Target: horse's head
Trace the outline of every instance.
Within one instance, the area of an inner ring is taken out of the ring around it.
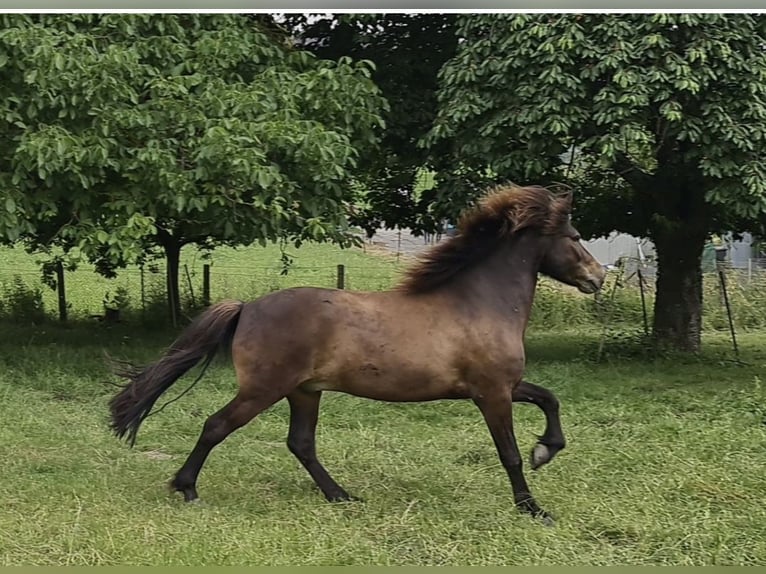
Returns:
[[[555,230],[548,235],[545,249],[539,272],[563,283],[577,287],[581,292],[589,294],[594,293],[600,289],[603,284],[606,274],[604,267],[593,257],[583,244],[579,235],[567,216]],[[570,192],[554,200],[558,204],[557,208],[563,211],[567,214],[571,213],[572,197]]]

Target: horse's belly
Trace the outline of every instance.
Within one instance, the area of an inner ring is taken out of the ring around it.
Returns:
[[[433,372],[409,372],[399,369],[389,369],[385,367],[367,363],[353,369],[339,372],[334,376],[311,381],[304,384],[304,389],[336,391],[370,399],[393,402],[417,402],[444,399],[453,399],[466,398],[470,396],[467,385],[445,373],[441,375]]]

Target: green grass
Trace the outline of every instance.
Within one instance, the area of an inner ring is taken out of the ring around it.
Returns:
[[[102,360],[103,352],[137,361],[152,361],[174,337],[166,328],[142,329],[131,323],[109,327],[86,318],[100,312],[103,295],[122,286],[129,294],[133,320],[140,310],[139,271],[127,268],[114,280],[102,279],[85,266],[65,278],[75,320],[67,327],[51,321],[35,327],[22,320],[0,323],[0,564],[314,564],[766,564],[766,393],[761,385],[766,365],[766,333],[740,333],[744,365],[731,362],[730,344],[724,333],[705,332],[705,353],[699,358],[655,357],[630,334],[641,325],[637,293],[624,289],[606,312],[608,331],[598,324],[590,297],[565,295],[546,284],[539,289],[528,344],[528,378],[555,391],[562,402],[562,420],[570,445],[547,468],[526,474],[539,503],[558,517],[558,526],[548,529],[514,510],[509,484],[478,410],[468,401],[392,405],[328,393],[323,401],[318,436],[320,457],[339,483],[366,502],[335,505],[327,503],[286,447],[287,405],[279,403],[214,450],[197,484],[204,503],[186,506],[164,486],[191,450],[206,417],[232,398],[235,388],[233,370],[225,361],[215,364],[193,392],[146,422],[132,451],[109,434],[106,403],[113,389],[101,383],[109,377]],[[328,246],[306,245],[297,252],[289,275],[281,276],[278,248],[219,249],[213,254],[212,298],[250,298],[291,285],[334,286],[336,264],[345,264],[349,289],[381,289],[392,285],[403,267],[391,259]],[[34,258],[18,250],[1,249],[0,301],[7,304],[9,284],[17,274],[32,288],[39,284]],[[516,432],[525,454],[543,429],[543,414],[527,404],[516,408]],[[744,327],[757,328],[764,312],[748,290],[733,298]],[[149,314],[164,312],[156,298],[163,276],[146,271]],[[202,261],[193,249],[182,254],[199,298]],[[42,290],[47,313],[55,314],[55,292]],[[590,362],[605,334],[604,363]],[[548,330],[561,324],[577,330],[554,335]],[[187,376],[167,399],[184,389],[193,379]]]
[[[329,393],[323,401],[318,434],[319,456],[338,481],[365,503],[327,504],[284,444],[287,428],[287,406],[281,402],[215,449],[199,479],[200,505],[187,505],[164,487],[194,444],[205,417],[234,396],[233,369],[224,362],[215,365],[194,391],[146,422],[132,451],[111,436],[106,424],[108,389],[100,383],[108,376],[101,360],[102,351],[137,360],[153,359],[173,334],[96,326],[89,329],[46,326],[36,328],[4,325],[0,332],[0,490],[0,564],[178,564],[189,565],[238,564],[344,565],[359,564],[766,564],[766,425],[766,395],[759,381],[766,365],[766,335],[748,334],[741,339],[746,366],[727,362],[728,342],[720,335],[706,335],[705,355],[697,359],[615,360],[596,365],[586,360],[598,343],[598,335],[537,333],[530,336],[528,377],[558,393],[569,446],[549,466],[526,475],[540,503],[558,517],[557,527],[547,528],[515,511],[508,482],[477,409],[465,400],[397,406]],[[517,409],[517,434],[525,454],[544,427],[540,411],[522,404]],[[186,377],[175,393],[192,381]]]

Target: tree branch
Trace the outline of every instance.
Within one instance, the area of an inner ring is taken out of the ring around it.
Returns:
[[[624,152],[617,152],[613,165],[614,171],[636,190],[650,190],[654,180],[653,176],[645,172],[635,165],[635,164]]]

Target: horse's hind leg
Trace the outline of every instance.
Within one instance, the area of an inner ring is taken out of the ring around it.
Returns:
[[[185,501],[192,501],[198,498],[196,487],[196,482],[200,471],[211,450],[233,432],[246,424],[281,398],[276,396],[249,397],[240,393],[229,403],[206,420],[201,434],[195,446],[185,462],[170,484],[173,489],[183,493]]]
[[[530,491],[522,470],[523,466],[513,428],[512,407],[512,397],[510,392],[506,393],[497,392],[477,397],[473,400],[481,410],[494,442],[500,459],[507,473],[511,483],[517,508],[543,520],[547,524],[553,524],[553,519],[547,512],[540,508]]]
[[[311,476],[328,501],[348,501],[354,499],[340,486],[334,480],[319,461],[316,454],[315,436],[321,392],[305,391],[299,388],[286,396],[290,406],[290,424],[287,442],[288,447]]]
[[[523,380],[513,391],[513,401],[529,403],[536,405],[543,411],[546,419],[546,427],[543,435],[539,437],[538,442],[532,449],[530,457],[531,466],[534,470],[551,461],[556,454],[565,447],[566,443],[559,415],[559,401],[552,392],[544,388]]]

